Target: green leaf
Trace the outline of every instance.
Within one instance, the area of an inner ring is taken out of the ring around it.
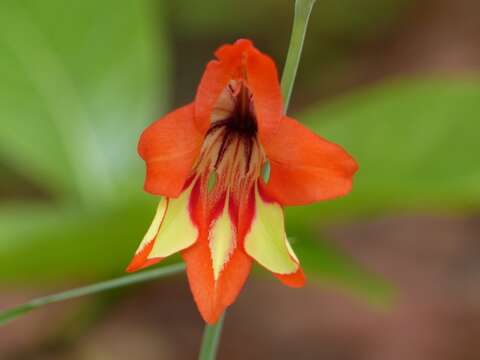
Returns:
[[[159,88],[159,84],[166,85],[168,79],[166,67],[168,56],[165,40],[157,27],[163,22],[157,22],[150,0],[128,2],[84,0],[80,2],[21,0],[5,0],[0,3],[0,113],[2,124],[0,134],[0,154],[9,165],[55,192],[68,197],[77,194],[88,203],[99,198],[110,199],[117,189],[122,188],[132,181],[131,170],[141,164],[134,159],[137,136],[146,123],[154,119],[155,107],[165,108],[166,93]]]
[[[398,81],[372,88],[337,100],[328,105],[315,108],[299,118],[315,131],[330,140],[340,144],[356,159],[360,167],[352,192],[347,197],[309,207],[292,209],[289,213],[303,224],[307,221],[316,222],[341,216],[365,215],[401,209],[461,209],[467,209],[480,206],[480,168],[478,164],[478,135],[480,131],[480,81],[472,80],[421,79],[406,81]]]

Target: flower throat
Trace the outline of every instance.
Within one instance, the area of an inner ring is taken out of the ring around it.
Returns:
[[[206,136],[197,167],[197,173],[209,173],[215,170],[224,187],[243,187],[242,185],[252,185],[253,181],[259,176],[261,166],[265,158],[264,153],[257,139],[257,124],[252,95],[246,85],[241,81],[231,81],[222,93],[217,102],[212,113],[211,124]]]

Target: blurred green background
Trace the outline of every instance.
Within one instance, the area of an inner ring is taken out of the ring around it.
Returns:
[[[288,358],[294,353],[297,359],[476,359],[480,349],[474,339],[480,335],[479,237],[480,176],[478,135],[480,131],[480,4],[474,0],[319,0],[314,10],[289,113],[323,136],[345,147],[361,165],[352,194],[339,200],[287,210],[287,230],[311,282],[302,291],[283,288],[258,270],[228,317],[219,358],[236,359]],[[246,36],[283,66],[293,12],[293,0],[125,1],[1,0],[0,15],[0,307],[6,307],[39,295],[122,274],[152,218],[157,199],[142,192],[144,165],[135,152],[138,136],[147,124],[192,99],[205,65],[218,45]],[[191,300],[184,276],[170,279],[39,311],[0,329],[0,358],[5,359],[194,359],[203,326]],[[240,338],[251,344],[246,350]],[[444,339],[451,339],[447,351]]]

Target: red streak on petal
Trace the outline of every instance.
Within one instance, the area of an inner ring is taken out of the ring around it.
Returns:
[[[147,267],[155,264],[161,261],[163,258],[159,257],[150,259],[148,259],[148,256],[152,250],[161,227],[163,223],[164,219],[169,207],[169,201],[168,197],[166,200],[167,202],[165,211],[162,219],[156,232],[154,236],[144,247],[139,253],[135,254],[131,262],[127,267],[126,272],[134,272]]]
[[[157,258],[147,259],[147,258],[151,251],[155,242],[155,238],[147,244],[142,250],[142,251],[135,255],[125,271],[130,272],[134,272],[160,262],[164,258]]]
[[[201,198],[201,177],[198,177],[192,189],[189,200],[189,205],[188,209],[190,214],[190,217],[192,221],[199,230],[200,231],[202,225],[203,213],[204,213]],[[188,180],[188,187],[192,181],[194,177]]]
[[[225,205],[226,196],[226,192],[223,192],[219,198],[213,205],[213,206],[210,211],[208,218],[209,220],[209,224],[212,224],[222,213],[224,209]]]
[[[243,244],[245,237],[248,233],[250,229],[255,216],[256,211],[255,196],[255,186],[253,183],[248,192],[248,194],[243,196],[242,200],[239,205],[238,229],[238,233],[239,241],[243,250]]]

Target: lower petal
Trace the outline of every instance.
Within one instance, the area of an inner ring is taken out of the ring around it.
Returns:
[[[202,316],[207,323],[215,323],[228,306],[234,302],[247,278],[251,268],[251,260],[237,243],[237,228],[232,220],[231,213],[231,198],[224,193],[212,210],[209,226],[202,233],[197,243],[183,252],[183,257],[187,266],[187,274],[192,293],[198,308]]]
[[[212,261],[214,280],[218,280],[221,272],[229,259],[236,246],[236,232],[229,213],[229,199],[225,194],[220,201],[218,207],[220,211],[212,222],[210,226],[209,234],[208,238]]]
[[[205,321],[210,324],[216,323],[227,307],[235,301],[247,278],[250,272],[252,263],[251,258],[244,253],[239,247],[235,248],[228,261],[224,266],[217,279],[215,279],[208,239],[205,236],[191,247],[183,251],[182,255],[186,264],[186,269],[190,287],[195,301],[200,313]]]
[[[244,244],[245,252],[263,266],[274,273],[284,275],[293,274],[297,272],[299,268],[298,260],[290,246],[285,232],[283,210],[279,204],[267,201],[260,193],[258,187],[255,192],[255,213],[249,231],[245,237]]]
[[[196,197],[195,190],[196,184],[193,182],[177,199],[172,199],[162,198],[153,221],[127,270],[130,273],[154,264],[166,257],[186,248],[192,245],[198,237],[198,229],[196,224],[192,221],[191,210],[192,195]]]

